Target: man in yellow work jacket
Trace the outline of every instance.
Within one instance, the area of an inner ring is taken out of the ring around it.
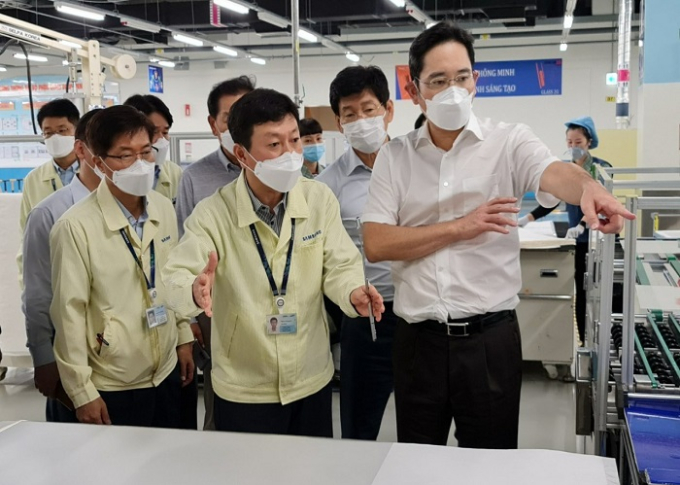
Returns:
[[[137,94],[128,98],[124,104],[135,108],[145,114],[154,125],[155,129],[152,141],[153,146],[156,151],[154,190],[168,198],[175,206],[182,170],[179,165],[168,159],[170,144],[169,131],[174,122],[171,112],[165,103],[159,98],[153,95],[143,95]]]
[[[302,148],[298,128],[298,109],[289,97],[272,90],[256,89],[240,98],[231,108],[228,125],[235,143],[234,155],[244,169],[238,179],[198,204],[185,223],[185,233],[180,243],[173,251],[163,273],[171,306],[182,316],[195,316],[204,310],[212,319],[212,379],[215,396],[215,425],[218,430],[332,437],[330,382],[334,369],[328,342],[328,326],[323,301],[324,293],[350,316],[368,315],[370,304],[378,321],[384,309],[382,298],[374,288],[365,286],[361,256],[343,227],[336,198],[325,185],[301,178]]]
[[[154,176],[153,126],[143,114],[128,106],[116,106],[100,111],[87,126],[87,142],[97,167],[105,177],[98,189],[65,213],[53,228],[50,238],[53,296],[50,312],[56,331],[54,346],[59,373],[64,387],[75,408],[77,420],[86,423],[165,427],[180,427],[180,389],[193,379],[192,336],[187,320],[178,320],[166,307],[167,297],[160,273],[177,238],[176,218],[171,202],[151,190]]]

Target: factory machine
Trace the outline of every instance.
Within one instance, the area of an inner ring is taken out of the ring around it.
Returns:
[[[588,293],[586,345],[577,354],[577,434],[587,435],[593,433],[596,454],[618,458],[621,484],[680,484],[680,241],[647,239],[627,236],[638,234],[639,220],[626,222],[625,237],[619,246],[614,235],[604,235],[594,231],[591,235],[587,280]],[[680,189],[680,169],[674,168],[653,169],[600,169],[600,179],[607,189],[628,188],[651,190]],[[628,196],[625,206],[639,217],[640,211],[680,210],[680,197],[646,197]],[[614,173],[664,174],[665,181],[613,181],[611,177]],[[622,313],[612,313],[613,288],[616,281],[624,283]]]

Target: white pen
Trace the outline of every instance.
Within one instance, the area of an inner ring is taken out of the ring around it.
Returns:
[[[365,283],[367,292],[369,292],[369,302],[368,304],[369,314],[368,316],[370,324],[370,328],[373,342],[377,341],[377,336],[375,324],[375,317],[374,319],[372,300],[370,297],[370,286],[369,281],[367,277],[365,277]]]

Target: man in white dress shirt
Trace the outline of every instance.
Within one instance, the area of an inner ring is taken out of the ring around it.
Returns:
[[[535,191],[540,204],[551,208],[559,199],[581,206],[591,227],[610,234],[621,230],[624,218],[634,217],[585,172],[569,164],[560,163],[526,125],[500,123],[476,117],[471,111],[478,75],[474,70],[473,38],[468,32],[444,21],[419,34],[410,48],[409,61],[411,80],[407,91],[428,119],[421,128],[388,143],[378,152],[363,219],[366,255],[370,261],[392,261],[395,288],[394,311],[400,318],[394,340],[394,370],[398,441],[446,445],[453,418],[459,446],[478,448],[517,448],[521,379],[521,341],[515,310],[521,283],[516,215],[518,202],[526,192]]]

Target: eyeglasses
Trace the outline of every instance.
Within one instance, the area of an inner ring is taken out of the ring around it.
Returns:
[[[63,128],[55,132],[44,132],[43,135],[43,139],[47,139],[56,134],[63,136],[69,136],[70,129],[66,128]]]
[[[424,81],[416,78],[415,80],[421,83],[430,89],[434,91],[440,91],[448,87],[453,84],[460,87],[465,86],[473,77],[473,73],[466,73],[458,75],[454,78],[450,78],[443,76],[439,76],[432,79],[428,81]]]
[[[382,105],[374,106],[367,105],[358,113],[354,112],[348,112],[340,116],[340,120],[342,124],[346,123],[350,123],[356,121],[360,118],[370,118],[375,117],[379,115],[378,111]],[[360,116],[359,113],[363,115],[364,116]]]
[[[158,149],[155,147],[151,147],[150,149],[140,152],[133,154],[119,155],[115,155],[105,154],[105,158],[110,158],[121,161],[125,164],[130,164],[137,160],[137,156],[138,157],[146,161],[151,162],[155,161],[156,154],[158,153]]]

